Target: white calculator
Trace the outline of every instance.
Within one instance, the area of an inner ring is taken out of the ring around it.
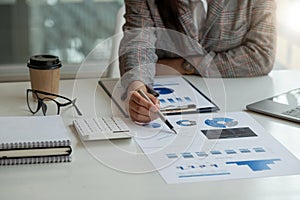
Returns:
[[[121,118],[115,117],[99,117],[101,118],[79,119],[74,119],[73,124],[81,138],[86,141],[91,140],[101,140],[114,139],[131,138],[132,134],[129,128]]]

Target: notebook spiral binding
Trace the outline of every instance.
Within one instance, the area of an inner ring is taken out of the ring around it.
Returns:
[[[47,141],[27,142],[26,142],[4,143],[0,144],[0,150],[19,149],[26,149],[45,148],[62,147],[66,147],[71,146],[71,141],[69,140],[62,140],[64,141],[57,140],[59,141]],[[0,165],[9,165],[30,164],[51,163],[71,162],[71,157],[72,156],[69,155],[65,156],[53,156],[37,157],[17,158],[12,158],[0,159]]]
[[[63,147],[72,145],[70,140],[65,140],[63,141],[53,141],[29,142],[24,142],[8,143],[4,143],[0,144],[0,150],[10,149],[24,149],[39,148],[48,147],[46,148],[57,147]]]
[[[0,160],[0,165],[11,165],[28,164],[34,164],[51,163],[56,163],[67,162],[71,162],[72,158],[71,156],[53,156],[49,157],[40,157],[24,158],[10,159],[6,159]]]

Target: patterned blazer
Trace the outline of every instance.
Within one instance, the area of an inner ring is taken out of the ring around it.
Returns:
[[[179,0],[179,20],[189,39],[178,39],[165,42],[164,47],[160,46],[167,37],[161,31],[165,27],[161,18],[154,0],[125,0],[126,11],[125,18],[126,21],[123,27],[124,32],[124,36],[121,42],[119,52],[120,69],[123,79],[123,83],[126,87],[131,81],[138,80],[142,81],[147,84],[151,84],[155,73],[155,65],[159,58],[178,57],[188,58],[191,54],[190,49],[195,49],[194,54],[202,58],[200,64],[196,66],[201,76],[212,77],[242,77],[259,76],[268,74],[272,68],[274,63],[276,51],[275,0],[208,0],[208,8],[206,21],[204,25],[202,38],[199,40],[189,7],[188,0]],[[191,47],[191,41],[198,44],[204,49],[206,53],[201,52],[199,48]],[[158,46],[162,49],[170,48],[172,53],[165,51],[159,51]],[[178,52],[175,51],[185,48],[190,50]]]

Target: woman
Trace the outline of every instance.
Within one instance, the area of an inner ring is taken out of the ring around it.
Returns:
[[[275,14],[275,0],[158,0],[125,0],[126,12],[125,16],[126,22],[123,28],[124,32],[124,37],[120,46],[120,69],[122,77],[122,83],[127,89],[128,110],[132,120],[139,122],[147,122],[151,121],[151,111],[155,111],[159,108],[148,102],[135,91],[140,87],[147,93],[147,86],[151,87],[156,70],[157,63],[161,63],[170,66],[182,74],[197,74],[208,77],[243,77],[260,76],[268,74],[271,70],[275,61],[276,39]],[[175,50],[185,48],[189,50],[178,53],[162,48],[157,48],[162,42],[159,31],[169,29],[185,35],[192,40],[197,42],[207,53],[202,54],[198,48],[191,56],[191,45],[188,39],[178,40],[171,35],[173,34],[168,34],[173,42],[174,46],[179,43]],[[152,94],[146,93],[156,105],[158,101]],[[211,58],[211,62],[207,62],[207,57]]]

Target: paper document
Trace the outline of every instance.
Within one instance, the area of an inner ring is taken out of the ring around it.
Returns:
[[[158,100],[159,98],[162,113],[167,114],[193,113],[198,112],[214,112],[220,109],[207,97],[202,93],[194,86],[186,80],[180,76],[163,76],[161,77],[155,77],[154,82],[153,88],[159,95]],[[99,83],[107,93],[115,102],[121,110],[126,117],[127,114],[125,111],[122,96],[125,92],[124,88],[121,85],[119,79],[104,79],[99,81]]]
[[[182,112],[190,111],[195,112],[206,109],[206,111],[214,111],[218,110],[216,106],[203,94],[196,88],[191,84],[181,77],[156,77],[155,82],[152,88],[160,94],[158,98],[160,102],[161,108],[160,106],[161,111],[168,114],[177,112],[177,110],[182,110]]]
[[[214,113],[206,114],[195,114],[179,116],[169,116],[168,119],[175,127],[178,134],[174,134],[159,120],[153,121],[149,125],[145,126],[132,125],[132,129],[136,131],[137,135],[135,139],[138,144],[167,183],[179,183],[205,181],[210,181],[273,176],[296,174],[300,174],[300,161],[268,133],[254,120],[248,114],[241,112],[221,114]]]

